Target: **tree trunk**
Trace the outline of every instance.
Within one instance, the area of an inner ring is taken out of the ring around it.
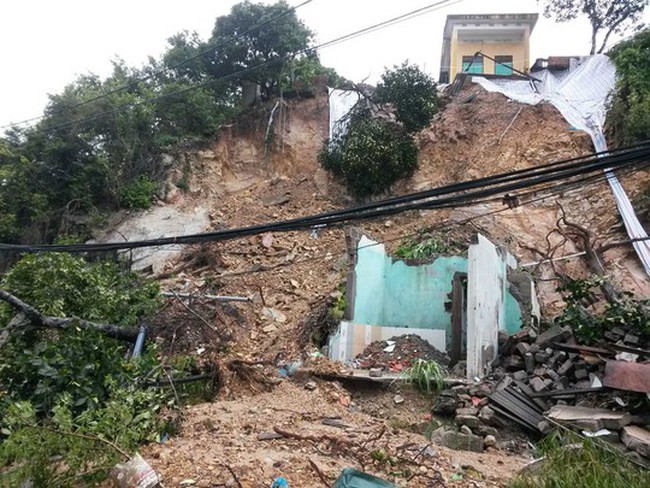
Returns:
[[[53,317],[43,315],[36,309],[4,290],[0,289],[0,299],[8,303],[13,307],[23,313],[28,320],[34,325],[38,327],[43,327],[65,329],[74,326],[80,327],[86,329],[93,329],[117,339],[132,342],[137,338],[140,329],[136,327],[124,327],[113,324],[107,324],[92,322],[76,318]]]
[[[592,31],[591,46],[590,55],[594,55],[596,52],[596,45],[597,39],[598,27],[592,25]]]

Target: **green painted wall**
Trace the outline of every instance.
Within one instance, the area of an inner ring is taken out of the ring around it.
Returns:
[[[453,277],[456,272],[467,273],[467,259],[461,256],[439,257],[429,264],[419,265],[409,265],[401,260],[395,260],[385,254],[384,245],[370,245],[375,242],[363,237],[359,243],[358,257],[355,269],[356,279],[356,290],[354,302],[353,322],[361,324],[425,328],[445,330],[449,336],[451,329],[451,314],[445,310],[445,302],[449,301]],[[511,294],[507,292],[505,301],[506,309],[506,329],[510,334],[521,328],[521,311],[518,303]]]

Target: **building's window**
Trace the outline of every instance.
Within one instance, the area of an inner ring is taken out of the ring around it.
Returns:
[[[511,75],[513,72],[512,67],[513,69],[513,56],[496,56],[495,59],[496,60],[495,65],[495,75]]]
[[[472,56],[462,56],[462,71],[465,72],[475,74],[483,74],[483,59],[481,55],[476,57]]]

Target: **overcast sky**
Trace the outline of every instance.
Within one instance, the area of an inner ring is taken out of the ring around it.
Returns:
[[[46,103],[48,93],[57,93],[78,74],[90,72],[105,76],[111,71],[110,60],[118,56],[131,65],[139,66],[146,62],[149,55],[158,56],[165,48],[167,38],[182,30],[197,31],[204,40],[208,38],[217,16],[227,14],[237,0],[114,0],[107,2],[84,0],[21,0],[2,2],[0,9],[0,51],[3,69],[0,75],[0,126],[40,115]],[[449,6],[416,18],[321,51],[322,64],[333,67],[342,75],[354,81],[365,79],[374,83],[384,69],[407,59],[418,64],[437,79],[441,51],[442,33],[446,15],[460,13],[520,13],[541,12],[542,1],[530,0],[453,0]],[[317,42],[322,42],[430,4],[436,0],[314,0],[296,12],[317,35]],[[531,59],[553,55],[576,55],[589,53],[590,28],[585,18],[560,25],[541,16],[531,38]],[[303,0],[287,0],[292,5],[300,4]],[[646,12],[645,20],[650,22],[650,13]]]

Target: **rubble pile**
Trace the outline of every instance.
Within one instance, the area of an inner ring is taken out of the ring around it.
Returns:
[[[372,369],[379,368],[386,371],[401,371],[409,367],[414,359],[428,360],[433,360],[443,366],[449,365],[451,359],[446,354],[438,350],[428,342],[417,335],[413,334],[405,334],[407,335],[396,336],[384,341],[376,341],[368,345],[366,349],[355,358],[355,366],[359,369]]]
[[[538,435],[547,434],[560,424],[574,429],[589,437],[599,437],[624,444],[628,449],[650,459],[650,414],[647,406],[650,395],[650,349],[642,338],[621,327],[612,328],[597,347],[579,345],[570,327],[554,326],[539,334],[531,329],[525,329],[511,336],[503,335],[500,339],[500,357],[493,364],[492,374],[476,386],[456,386],[441,393],[433,406],[433,414],[454,418],[461,432],[438,432],[438,440],[448,447],[476,451],[495,443],[499,427],[514,423]]]

